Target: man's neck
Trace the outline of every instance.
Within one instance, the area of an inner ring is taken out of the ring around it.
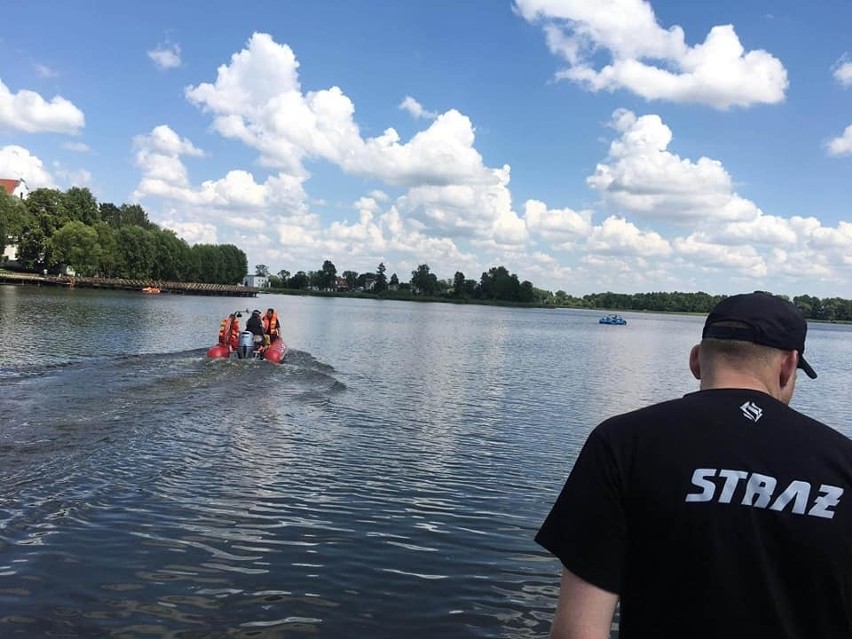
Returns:
[[[751,374],[734,371],[730,371],[723,374],[714,376],[710,378],[704,376],[701,380],[700,385],[700,390],[729,389],[740,389],[753,390],[765,393],[781,401],[780,388],[773,388],[764,380]]]

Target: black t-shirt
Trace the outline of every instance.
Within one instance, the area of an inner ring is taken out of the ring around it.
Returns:
[[[537,535],[535,540],[558,557],[566,568],[588,582],[621,596],[620,638],[817,638],[852,637],[852,442],[843,435],[758,391],[722,389],[698,392],[604,421],[591,433],[555,505]]]
[[[251,316],[246,324],[246,329],[254,334],[262,337],[264,334],[264,328],[262,322],[260,318],[256,316]]]

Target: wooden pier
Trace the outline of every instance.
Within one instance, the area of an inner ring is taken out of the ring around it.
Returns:
[[[223,296],[256,297],[260,289],[255,287],[191,282],[176,282],[147,279],[143,280],[111,278],[43,275],[0,271],[0,283],[40,286],[57,286],[69,288],[91,288],[136,291],[142,294],[166,294]],[[160,293],[151,293],[152,290]]]

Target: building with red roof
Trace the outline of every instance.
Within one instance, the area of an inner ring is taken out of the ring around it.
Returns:
[[[0,178],[0,186],[7,194],[25,199],[28,194],[28,189],[26,183],[23,179],[14,179]]]

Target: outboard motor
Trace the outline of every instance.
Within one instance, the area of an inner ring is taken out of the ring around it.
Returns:
[[[253,332],[247,331],[242,331],[239,335],[237,351],[237,357],[240,359],[244,359],[253,358],[255,349]]]

